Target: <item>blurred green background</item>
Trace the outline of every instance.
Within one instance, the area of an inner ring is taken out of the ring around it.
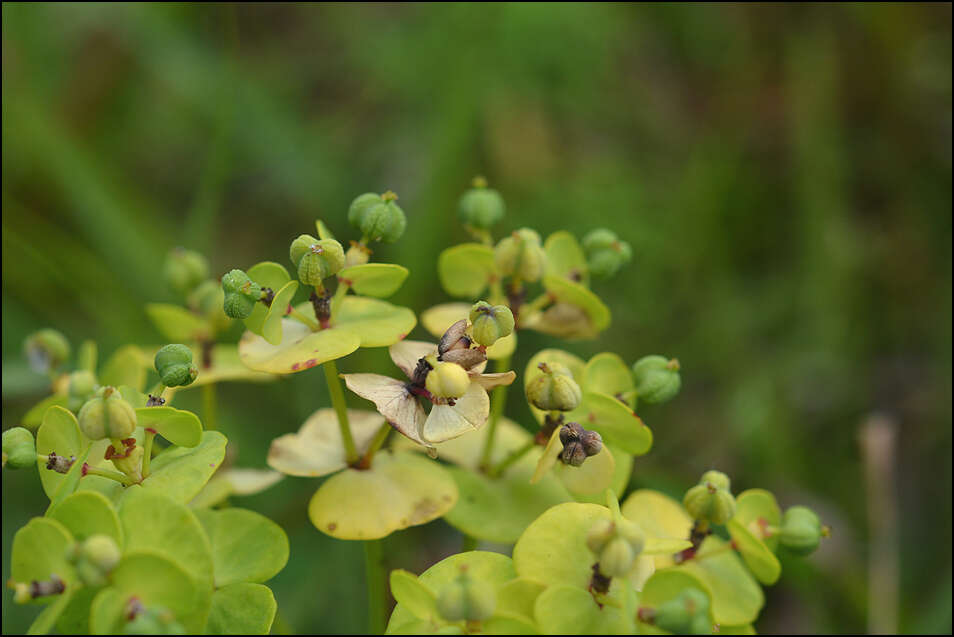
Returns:
[[[787,562],[756,627],[763,633],[866,632],[870,605],[891,607],[891,586],[870,591],[868,567],[900,558],[900,631],[951,632],[951,4],[722,6],[566,4],[314,5],[52,5],[3,3],[2,427],[11,427],[46,390],[43,378],[27,371],[21,349],[26,333],[54,325],[73,340],[96,339],[102,358],[124,343],[159,343],[143,311],[144,302],[175,299],[157,274],[165,252],[177,244],[206,252],[216,275],[266,259],[285,262],[289,241],[321,218],[342,235],[350,199],[365,191],[396,190],[409,221],[406,237],[374,256],[408,265],[413,274],[394,300],[419,311],[447,298],[436,283],[435,259],[442,248],[467,239],[455,215],[456,199],[479,172],[508,199],[504,232],[520,226],[584,233],[596,226],[611,227],[634,246],[634,262],[609,284],[595,287],[613,311],[613,326],[597,340],[568,347],[583,356],[613,349],[630,362],[651,352],[679,357],[684,389],[673,403],[639,411],[657,435],[652,452],[636,461],[632,487],[652,486],[678,495],[711,466],[730,473],[735,491],[759,485],[775,491],[784,505],[802,502],[817,508],[835,533],[811,559]],[[317,481],[288,478],[267,493],[234,501],[273,517],[290,533],[291,561],[271,584],[280,605],[275,632],[362,632],[366,621],[361,546],[328,538],[311,527],[304,509]],[[320,371],[269,384],[220,386],[220,419],[242,466],[263,467],[269,441],[329,403]],[[461,535],[441,521],[388,538],[389,565],[418,571],[460,548]],[[12,533],[45,505],[35,472],[3,472],[3,576],[7,578]],[[866,486],[860,427],[876,411],[896,422],[895,479],[878,475]],[[883,524],[869,522],[869,500],[900,506],[900,543],[872,546]],[[338,364],[343,371],[393,371],[384,350],[363,350]],[[37,608],[17,607],[3,594],[2,632],[24,632]],[[528,334],[514,364],[519,373],[533,351],[558,342]],[[508,414],[529,425],[527,406],[514,397]],[[184,392],[182,404],[199,409],[198,392]]]

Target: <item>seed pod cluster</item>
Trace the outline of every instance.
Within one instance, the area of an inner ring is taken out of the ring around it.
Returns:
[[[251,315],[256,303],[261,299],[262,289],[259,284],[251,280],[243,270],[233,269],[223,277],[221,282],[224,295],[223,308],[226,315],[235,319],[244,319]]]
[[[560,455],[560,460],[565,464],[576,467],[581,466],[588,457],[596,455],[602,450],[602,439],[598,432],[585,429],[577,423],[571,422],[561,426],[559,437],[563,445],[563,449]]]
[[[86,436],[92,440],[111,439],[126,439],[132,435],[137,425],[137,418],[136,413],[132,405],[123,399],[116,387],[107,386],[99,389],[93,397],[83,405],[78,414],[79,427]]]
[[[681,386],[680,367],[678,360],[656,355],[652,355],[641,358],[632,366],[635,386],[639,400],[649,404],[661,403],[672,399],[678,392]]]
[[[495,248],[495,263],[501,274],[505,276],[514,276],[527,283],[538,281],[542,275],[546,260],[545,254],[541,244],[540,235],[532,229],[522,228],[501,239]]]
[[[638,524],[625,518],[620,518],[616,520],[602,519],[595,522],[588,532],[586,540],[588,548],[597,556],[599,571],[602,575],[609,577],[624,577],[632,570],[636,559],[642,551],[645,545],[645,534]]]
[[[395,203],[398,196],[389,190],[381,195],[374,193],[367,193],[359,196],[351,203],[348,213],[348,220],[351,225],[358,229],[367,240],[392,243],[398,240],[404,233],[406,226],[406,216],[402,209]]]
[[[573,378],[570,369],[561,363],[545,362],[538,366],[543,373],[531,381],[526,388],[526,396],[529,403],[539,409],[546,411],[571,411],[579,405],[582,398],[582,390]]]
[[[817,514],[806,506],[792,506],[785,511],[781,523],[781,531],[779,537],[781,544],[791,551],[799,555],[808,555],[816,550],[824,533],[822,525]]]
[[[345,260],[343,248],[340,243],[333,239],[324,239],[320,240],[310,235],[302,234],[291,243],[289,255],[292,263],[296,266],[299,280],[304,284],[319,287],[326,278],[334,275],[342,269]]]
[[[485,230],[489,229],[501,220],[505,212],[505,203],[499,192],[488,187],[485,179],[477,176],[473,181],[473,187],[465,192],[461,197],[458,204],[458,210],[460,218],[464,224]]]
[[[627,242],[619,240],[616,234],[610,230],[603,228],[591,231],[584,237],[582,244],[587,257],[589,271],[597,278],[608,278],[612,276],[624,265],[630,261],[632,254],[631,247]]]
[[[512,333],[515,325],[515,321],[510,308],[504,305],[492,305],[484,301],[480,301],[472,307],[469,316],[472,326],[471,333],[475,342],[486,347],[492,346],[496,341]]]
[[[160,377],[161,382],[168,387],[186,386],[192,383],[197,376],[198,370],[193,364],[193,357],[191,349],[181,344],[170,344],[161,348],[157,353],[154,360],[155,367]]]

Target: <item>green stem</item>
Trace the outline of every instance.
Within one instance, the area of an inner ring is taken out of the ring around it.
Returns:
[[[211,383],[202,386],[202,393],[203,413],[204,421],[203,425],[206,430],[217,430],[217,405],[215,385]]]
[[[124,474],[117,471],[96,468],[86,465],[84,469],[84,475],[94,475],[111,479],[121,483],[125,486],[130,486],[135,483],[133,480]]]
[[[333,321],[340,306],[342,301],[350,288],[349,284],[345,283],[340,279],[338,279],[339,284],[331,301],[331,320]]]
[[[366,452],[359,463],[359,468],[366,469],[370,468],[374,455],[386,440],[391,429],[391,425],[385,422],[379,429]]]
[[[295,319],[304,324],[314,331],[319,331],[321,328],[318,322],[312,319],[294,308],[292,308],[288,316]]]
[[[497,424],[504,411],[508,387],[507,385],[500,385],[492,390],[491,411],[489,419],[487,436],[484,443],[483,450],[479,467],[486,472],[490,469],[493,450],[493,446]],[[499,372],[505,371],[510,365],[510,356],[496,360],[495,370]]]
[[[369,627],[369,635],[380,635],[384,633],[385,627],[386,600],[385,572],[383,558],[382,544],[383,540],[369,540],[364,542],[366,563],[366,579],[368,595]]]
[[[346,453],[346,459],[349,465],[354,465],[358,461],[359,457],[349,424],[346,402],[335,362],[331,360],[323,364],[326,380],[333,406],[336,412],[339,426]]]
[[[489,475],[492,477],[497,477],[503,474],[504,471],[519,460],[531,450],[535,446],[535,442],[532,440],[514,451],[507,457],[489,471]]]
[[[157,434],[153,431],[146,429],[143,447],[143,455],[141,471],[142,477],[144,479],[150,475],[150,467],[153,443],[156,435]]]

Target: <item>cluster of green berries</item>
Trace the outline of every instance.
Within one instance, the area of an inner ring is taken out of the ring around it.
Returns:
[[[529,403],[539,409],[546,411],[556,411],[565,412],[574,410],[578,407],[582,399],[582,391],[578,383],[574,380],[570,369],[561,363],[553,362],[539,363],[538,368],[543,372],[526,386],[526,396]]]
[[[683,503],[686,510],[693,519],[720,525],[724,524],[735,515],[736,503],[730,489],[730,480],[726,474],[713,470],[704,473],[699,483],[688,490],[684,496]]]
[[[587,257],[588,268],[593,276],[604,279],[613,276],[620,268],[631,260],[632,254],[630,245],[626,242],[618,239],[617,235],[610,230],[603,228],[591,231],[583,239],[582,244]]]

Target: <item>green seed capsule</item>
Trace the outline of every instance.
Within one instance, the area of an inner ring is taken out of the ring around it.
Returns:
[[[673,398],[679,391],[681,384],[679,372],[680,367],[678,360],[656,355],[652,355],[641,358],[633,366],[634,382],[639,400],[651,404],[664,402]]]
[[[38,331],[28,336],[24,343],[24,349],[30,368],[39,373],[46,373],[59,367],[69,358],[71,349],[68,340],[57,330],[47,328]]]
[[[735,514],[735,500],[727,487],[729,483],[728,478],[721,473],[712,471],[705,474],[716,479],[712,481],[707,481],[704,476],[703,481],[688,490],[684,497],[683,504],[690,516],[699,521],[706,521],[716,524],[725,524]]]
[[[543,373],[528,384],[526,388],[526,396],[529,403],[539,409],[546,411],[571,411],[579,405],[582,397],[582,392],[580,387],[572,377],[570,370],[565,366],[559,363],[542,363],[541,368]]]
[[[675,634],[711,634],[711,627],[708,615],[710,603],[709,598],[705,593],[695,588],[688,588],[680,592],[677,596],[658,606],[654,611],[653,622],[657,627]]]
[[[387,243],[392,243],[398,240],[404,233],[406,226],[406,217],[402,209],[395,202],[398,198],[393,192],[389,191],[381,195],[367,193],[356,198],[349,208],[348,218],[350,223],[360,231],[365,238],[372,241],[381,241]]]
[[[715,470],[709,470],[704,473],[699,482],[702,484],[710,483],[718,489],[723,489],[727,491],[731,491],[731,482],[729,477],[725,473]]]
[[[470,379],[465,369],[460,365],[455,363],[434,361],[425,381],[426,388],[433,396],[441,398],[458,398],[465,394],[470,385]]]
[[[616,537],[616,526],[613,521],[606,519],[598,519],[591,527],[588,532],[586,538],[586,542],[588,547],[593,553],[598,555],[610,540]]]
[[[105,438],[116,439],[126,439],[132,435],[137,425],[136,413],[132,405],[125,401],[114,387],[106,386],[97,391],[93,398],[86,402],[79,411],[78,417],[79,427],[86,436],[92,440],[100,440]]]
[[[235,319],[244,319],[248,317],[261,297],[262,290],[259,284],[251,280],[243,270],[234,269],[222,277],[222,287],[224,294],[223,308],[226,315]]]
[[[630,245],[626,242],[618,239],[615,233],[607,229],[596,229],[587,234],[584,238],[582,243],[588,259],[588,268],[593,275],[599,278],[608,278],[615,274],[624,264],[630,261],[632,254]]]
[[[205,258],[197,252],[186,250],[180,247],[172,250],[167,256],[164,266],[164,278],[173,289],[181,294],[186,295],[208,277],[208,264]]]
[[[160,349],[157,353],[154,360],[155,367],[163,384],[169,387],[186,386],[192,383],[197,376],[198,370],[192,365],[193,357],[192,352],[187,346],[180,344],[169,344]]]
[[[467,191],[461,196],[458,206],[459,216],[464,224],[487,230],[500,221],[505,214],[505,203],[498,191],[487,187],[486,180],[479,177],[474,179],[473,188]]]
[[[102,534],[96,534],[89,537],[81,544],[77,548],[74,560],[77,572],[85,585],[93,587],[100,586],[106,583],[108,574],[114,569],[121,559],[121,553],[118,545],[112,537]]]
[[[495,264],[502,275],[518,277],[524,282],[534,282],[540,279],[545,265],[546,259],[539,234],[529,228],[523,228],[514,232],[509,236],[502,239],[495,248]]]
[[[462,621],[480,621],[488,619],[492,616],[496,608],[496,594],[492,586],[483,581],[475,580],[469,577],[466,572],[462,572],[457,578],[443,589],[437,599],[437,610],[444,619],[451,622]]]
[[[613,577],[623,577],[632,569],[637,556],[629,542],[620,537],[613,537],[604,547],[600,553],[598,559],[600,573],[606,576]]]
[[[499,339],[509,335],[513,332],[515,323],[513,315],[509,307],[502,305],[493,306],[483,300],[473,306],[470,312],[469,318],[472,324],[472,335],[475,342],[481,345],[489,347]]]
[[[292,244],[290,250],[290,258],[297,268],[299,280],[306,285],[321,286],[324,279],[334,275],[341,270],[344,265],[344,251],[340,243],[333,239],[318,240],[311,236],[302,234]]]
[[[28,430],[22,427],[13,427],[2,432],[2,440],[3,466],[18,469],[31,467],[36,465],[37,457],[33,434]]]
[[[782,519],[779,539],[782,545],[798,555],[807,555],[815,551],[819,545],[823,532],[819,517],[810,509],[804,506],[793,506],[785,511]]]

